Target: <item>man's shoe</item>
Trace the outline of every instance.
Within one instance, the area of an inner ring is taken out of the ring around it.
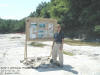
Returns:
[[[63,65],[62,65],[58,63],[56,65],[59,67],[63,68]]]
[[[50,59],[50,63],[53,63],[53,59]]]
[[[51,58],[50,63],[56,65],[57,63],[57,61],[55,61],[52,59]]]

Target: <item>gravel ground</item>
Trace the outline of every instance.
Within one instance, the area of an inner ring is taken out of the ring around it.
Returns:
[[[37,69],[29,68],[25,65],[22,63],[19,62],[24,59],[24,51],[25,35],[23,34],[0,34],[0,75],[56,75],[54,74],[61,75],[100,75],[100,47],[84,46],[73,46],[65,44],[64,45],[64,50],[70,52],[74,54],[74,56],[72,56],[64,55],[64,67],[62,68],[57,67],[55,68],[39,68]],[[29,46],[28,44],[28,58],[31,58],[35,56],[35,57],[39,57],[43,56],[41,57],[49,56],[51,49],[52,41],[48,41],[44,42],[40,42],[48,45],[44,46],[45,47],[37,47]]]

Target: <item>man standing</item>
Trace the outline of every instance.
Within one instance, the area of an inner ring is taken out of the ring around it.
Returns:
[[[52,47],[52,62],[55,63],[56,63],[57,59],[57,54],[59,57],[59,62],[58,66],[63,67],[63,48],[64,38],[64,34],[61,29],[61,26],[59,24],[57,27],[56,33],[54,35],[54,39]]]

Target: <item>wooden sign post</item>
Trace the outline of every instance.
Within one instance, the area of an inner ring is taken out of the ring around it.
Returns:
[[[55,19],[41,18],[30,18],[30,17],[26,19],[26,28],[25,33],[26,35],[25,39],[26,37],[25,41],[25,45],[24,58],[26,61],[27,57],[27,42],[30,41],[34,41],[35,39],[35,41],[39,40],[43,41],[41,40],[51,40],[53,37],[55,30],[55,26],[57,25],[57,21]]]

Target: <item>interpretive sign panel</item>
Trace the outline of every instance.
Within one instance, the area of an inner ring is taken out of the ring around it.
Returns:
[[[39,40],[52,39],[53,37],[53,35],[55,31],[55,26],[57,25],[57,21],[55,19],[41,18],[27,18],[26,23],[26,32],[27,40],[33,40],[38,39]]]

